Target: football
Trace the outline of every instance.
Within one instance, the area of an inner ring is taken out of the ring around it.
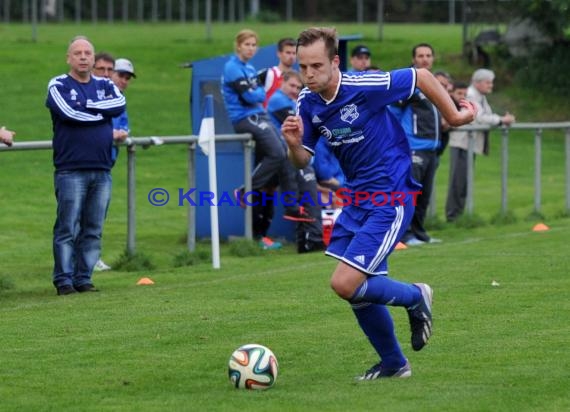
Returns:
[[[230,381],[234,387],[242,389],[263,390],[270,388],[274,385],[278,374],[278,362],[273,352],[268,348],[262,345],[256,344],[248,344],[240,347],[233,352],[229,360],[228,367],[228,373]]]

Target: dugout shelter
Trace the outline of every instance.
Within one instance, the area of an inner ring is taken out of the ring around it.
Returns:
[[[224,65],[233,53],[192,62],[184,66],[192,69],[189,105],[190,110],[192,134],[197,135],[199,131],[202,118],[201,110],[204,106],[204,99],[206,95],[212,95],[214,103],[214,121],[216,134],[231,134],[235,133],[227,114],[221,92],[221,78]],[[234,189],[243,184],[243,145],[239,142],[216,142],[218,193],[221,197],[222,191],[232,194]],[[224,203],[219,207],[219,223],[220,239],[226,239],[231,236],[243,236],[245,231],[244,224],[244,212],[242,208]],[[282,205],[276,204],[275,215],[270,229],[269,236],[283,238],[290,240],[295,240],[295,223],[282,219],[284,210]],[[257,70],[275,66],[278,62],[276,45],[261,47],[250,62]],[[198,147],[196,151],[196,192],[208,191],[208,161],[206,157]],[[206,204],[197,204],[196,209],[196,234],[198,238],[205,238],[210,237],[210,206]],[[349,41],[361,39],[362,35],[339,36],[339,54],[341,61],[341,70],[346,70],[347,64],[347,49]]]

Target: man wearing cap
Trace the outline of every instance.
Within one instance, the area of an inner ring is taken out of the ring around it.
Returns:
[[[118,58],[115,62],[114,70],[111,76],[111,79],[123,94],[124,94],[129,85],[131,78],[136,78],[133,64],[128,60],[124,58]],[[125,110],[121,115],[113,119],[114,137],[119,140],[123,140],[127,138],[130,131],[127,111]]]
[[[350,61],[351,67],[348,71],[365,71],[369,69],[371,65],[371,54],[370,50],[367,46],[363,45],[358,45],[352,49]]]

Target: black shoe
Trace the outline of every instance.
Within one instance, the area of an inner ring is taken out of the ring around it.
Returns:
[[[313,222],[317,220],[308,214],[304,207],[301,206],[297,208],[290,208],[285,211],[283,218],[287,220],[299,222]]]
[[[376,364],[370,369],[366,371],[363,375],[356,377],[356,380],[360,381],[380,379],[383,378],[407,378],[411,376],[412,374],[411,366],[407,360],[406,363],[403,367],[395,369],[390,369],[386,368],[380,363]]]
[[[77,286],[75,289],[76,291],[80,293],[89,292],[99,292],[99,290],[92,284],[83,284],[85,285]]]
[[[297,245],[297,249],[298,253],[305,253],[322,251],[326,250],[326,246],[322,241],[320,242],[316,242],[309,241],[305,242],[302,242]]]
[[[72,294],[77,292],[78,291],[71,286],[69,285],[62,285],[64,286],[57,287],[57,295],[59,296]]]
[[[432,311],[431,311],[433,291],[429,285],[421,283],[413,284],[421,290],[421,298],[419,303],[412,307],[407,309],[411,330],[411,338],[412,348],[416,351],[421,350],[426,344],[432,333]]]

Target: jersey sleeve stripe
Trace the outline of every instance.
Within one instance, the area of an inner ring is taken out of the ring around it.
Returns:
[[[51,87],[49,90],[51,96],[58,107],[65,115],[72,119],[80,121],[99,121],[103,119],[103,118],[100,114],[94,115],[74,110],[69,106],[65,100],[61,95],[56,87]]]

